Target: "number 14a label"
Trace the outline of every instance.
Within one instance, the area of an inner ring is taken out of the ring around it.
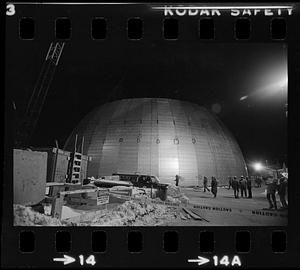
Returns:
[[[241,266],[241,261],[239,257],[237,255],[232,258],[232,260],[226,255],[219,259],[219,257],[217,256],[213,256],[213,262],[215,266]]]

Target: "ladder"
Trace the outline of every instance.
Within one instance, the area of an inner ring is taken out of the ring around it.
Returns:
[[[44,62],[40,73],[36,83],[32,94],[30,98],[26,109],[24,118],[19,127],[17,131],[16,138],[16,142],[17,146],[27,146],[33,133],[37,123],[45,101],[49,88],[54,76],[55,70],[58,64],[65,44],[64,42],[52,42],[49,48]]]
[[[72,184],[81,184],[80,173],[81,175],[82,161],[83,151],[84,141],[84,137],[82,137],[82,139],[80,153],[77,149],[77,144],[78,136],[76,133],[75,139],[74,152],[71,153],[70,158],[69,167],[67,175],[67,179],[66,182]]]

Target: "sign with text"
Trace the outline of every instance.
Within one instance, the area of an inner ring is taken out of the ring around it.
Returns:
[[[109,203],[109,195],[107,194],[101,194],[101,195],[97,197],[97,205],[109,204],[107,203]]]

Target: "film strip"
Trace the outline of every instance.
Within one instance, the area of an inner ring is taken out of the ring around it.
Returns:
[[[5,134],[1,253],[1,267],[167,267],[296,267],[300,265],[299,248],[299,234],[297,166],[297,130],[297,86],[299,82],[299,5],[295,3],[222,3],[181,3],[28,3],[8,2],[6,6],[5,115]],[[289,118],[287,112],[288,101],[290,111]]]

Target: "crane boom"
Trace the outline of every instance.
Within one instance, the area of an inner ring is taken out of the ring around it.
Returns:
[[[17,130],[16,139],[16,146],[27,146],[32,136],[38,121],[41,112],[51,83],[52,82],[56,67],[58,65],[65,43],[63,42],[52,42],[49,48],[44,62],[40,73],[28,103],[24,117],[19,126]]]

